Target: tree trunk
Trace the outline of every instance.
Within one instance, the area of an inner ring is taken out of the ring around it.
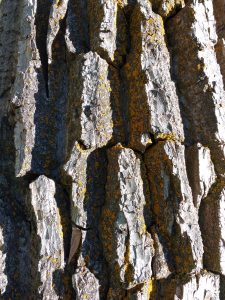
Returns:
[[[225,91],[225,0],[219,0],[6,0],[0,0],[0,292],[0,299],[71,299],[192,300],[225,300]]]

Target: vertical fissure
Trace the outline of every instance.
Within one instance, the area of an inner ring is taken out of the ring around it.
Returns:
[[[37,3],[37,7],[35,19],[36,33],[36,44],[39,51],[40,58],[41,62],[41,66],[45,82],[45,87],[46,95],[47,99],[49,97],[48,76],[48,64],[47,43],[47,37],[48,31],[49,17],[52,4],[51,1],[38,0]]]

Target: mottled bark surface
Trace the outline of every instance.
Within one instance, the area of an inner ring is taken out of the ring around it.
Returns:
[[[225,0],[217,0],[0,0],[0,299],[22,299],[135,300],[225,300],[225,44]]]

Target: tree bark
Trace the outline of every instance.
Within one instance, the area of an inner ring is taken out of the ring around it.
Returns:
[[[0,0],[0,292],[0,299],[54,299],[163,300],[225,300],[225,295],[225,62],[225,0],[19,0]]]

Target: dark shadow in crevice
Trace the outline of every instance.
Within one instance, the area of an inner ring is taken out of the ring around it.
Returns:
[[[68,93],[68,76],[66,59],[65,30],[65,16],[64,20],[60,20],[60,28],[52,44],[52,63],[37,70],[38,91],[35,95],[35,112],[34,116],[35,134],[35,141],[32,153],[31,172],[37,174],[43,174],[58,181],[60,180],[60,168],[65,159],[66,129],[67,131],[66,124],[67,120],[66,116]],[[47,98],[45,91],[45,75],[42,69],[44,68],[48,68],[48,85],[49,93]],[[44,39],[42,35],[40,39]]]
[[[119,70],[120,86],[120,100],[121,98],[120,104],[120,108],[123,122],[124,134],[124,145],[128,146],[130,136],[129,119],[130,119],[129,112],[129,104],[128,87],[128,83],[126,80],[126,76],[125,76],[123,68]]]
[[[2,249],[4,254],[6,254],[5,268],[4,273],[6,274],[8,282],[5,292],[0,299],[28,299],[29,294],[31,299],[38,299],[38,289],[40,282],[40,274],[38,270],[38,266],[40,246],[40,239],[37,234],[37,230],[34,211],[31,202],[31,197],[29,187],[29,182],[27,178],[15,178],[15,160],[14,133],[14,128],[13,115],[8,111],[8,115],[1,120],[0,133],[1,138],[0,149],[1,156],[0,159],[0,193],[1,199],[0,201],[1,207],[0,211],[1,217],[0,221],[3,232],[3,238],[4,244]]]
[[[173,32],[169,29],[171,25],[170,24],[171,20],[175,16],[171,16],[164,21],[165,35],[165,39],[166,43],[170,56],[170,72],[172,81],[176,84],[175,85],[176,93],[178,97],[179,103],[180,112],[184,131],[185,143],[186,144],[191,144],[191,141],[189,141],[190,132],[189,131],[191,121],[187,117],[185,113],[185,107],[183,101],[183,96],[180,90],[181,89],[183,88],[178,84],[179,79],[177,73],[177,64],[176,53],[173,48],[175,47],[174,41],[172,39]]]
[[[104,205],[105,201],[105,189],[107,174],[107,157],[105,148],[101,148],[94,151],[90,154],[87,160],[86,181],[87,184],[84,202],[84,211],[87,217],[86,227],[90,229],[86,231],[86,235],[81,248],[81,253],[84,258],[86,263],[86,267],[91,271],[98,280],[100,285],[100,299],[106,299],[106,295],[108,290],[108,279],[109,277],[107,264],[103,254],[102,244],[99,230],[102,206]]]
[[[34,96],[35,98],[35,111],[34,115],[35,137],[34,146],[32,150],[31,173],[50,175],[50,168],[52,170],[55,159],[54,126],[55,126],[54,122],[55,114],[53,101],[49,97],[49,72],[48,67],[47,44],[47,37],[49,17],[51,6],[52,5],[51,1],[38,1],[35,21],[36,29],[36,43],[39,51],[41,63],[41,68],[36,69],[38,86],[38,89]]]
[[[143,182],[143,191],[145,199],[145,203],[143,212],[144,216],[145,223],[147,231],[150,232],[150,228],[155,224],[155,220],[153,212],[153,202],[151,198],[150,190],[147,175],[147,170],[144,161],[144,155],[139,154],[140,156],[140,160],[141,164],[140,168],[141,174],[141,178]]]
[[[114,122],[112,143],[120,143],[127,146],[129,142],[129,117],[129,101],[128,82],[124,70],[124,66],[127,62],[127,58],[130,52],[131,48],[130,21],[131,15],[135,5],[135,1],[128,1],[127,5],[124,8],[117,4],[117,10],[116,27],[121,29],[117,33],[116,38],[116,42],[115,61],[116,67],[109,65],[109,75],[108,77],[112,91],[111,92],[111,105],[113,113],[113,122]]]
[[[128,145],[129,141],[129,102],[128,83],[124,71],[124,66],[127,62],[127,58],[130,52],[131,47],[130,24],[130,19],[134,6],[133,1],[128,1],[128,4],[123,8],[118,5],[117,8],[117,12],[116,27],[121,29],[121,22],[122,24],[122,32],[117,32],[116,41],[116,45],[119,50],[117,54],[118,58],[119,66],[118,73],[120,83],[119,84],[119,90],[118,92],[120,100],[118,107],[120,114],[121,121],[123,128],[123,138],[120,142],[125,143],[123,144]]]
[[[142,133],[149,137],[151,133],[150,121],[150,111],[145,90],[145,86],[147,79],[146,75],[142,68],[141,60],[142,42],[141,21],[140,16],[139,5],[136,1],[132,1],[127,12],[125,12],[128,29],[128,48],[126,57],[124,61],[124,65],[120,70],[120,75],[122,79],[121,104],[124,124],[125,132],[125,144],[134,150],[140,152],[145,150],[145,146],[142,144],[141,139]],[[123,11],[127,11],[125,7]]]
[[[63,20],[60,20],[60,28],[53,42],[52,47],[52,62],[49,66],[49,97],[51,104],[51,109],[48,114],[52,115],[53,121],[50,125],[52,128],[52,133],[51,137],[49,137],[54,145],[50,151],[50,156],[52,157],[52,161],[50,174],[58,181],[61,177],[60,170],[61,166],[65,163],[67,136],[67,127],[68,121],[67,116],[69,103],[68,96],[68,82],[69,78],[67,60],[67,52],[65,39],[66,23],[68,12],[67,12]]]
[[[0,118],[6,114],[9,103],[11,99],[10,92],[15,80],[16,76],[17,66],[17,62],[18,42],[20,18],[19,18],[21,11],[21,5],[15,2],[10,2],[6,0],[2,0],[0,3]]]
[[[155,225],[151,227],[149,233],[150,231],[153,240],[155,252],[155,254],[152,259],[152,267],[153,277],[157,278],[157,276],[159,276],[158,272],[162,270],[160,270],[160,265],[158,264],[165,264],[171,274],[175,272],[175,265],[174,258],[172,254],[171,247],[170,243],[166,240],[160,232],[159,227]],[[161,249],[159,248],[159,247],[163,248]],[[161,250],[162,250],[162,254],[161,251]]]
[[[34,145],[32,150],[31,173],[40,174],[50,175],[50,171],[53,167],[53,164],[55,160],[54,127],[54,111],[50,99],[46,97],[44,84],[45,86],[42,70],[38,69],[35,71],[37,72],[38,90],[36,94],[34,95],[35,99],[35,109],[34,118],[35,134],[35,138]]]
[[[72,59],[77,57],[72,54],[77,54],[86,53],[90,51],[89,32],[89,25],[87,11],[87,0],[69,0],[68,7],[66,22],[67,29],[66,36],[67,41],[68,45],[67,49],[68,51],[68,56]]]
[[[186,274],[182,274],[181,277],[176,277],[176,275],[172,274],[171,275],[164,279],[154,280],[153,283],[153,289],[151,295],[153,299],[162,300],[170,300],[174,299],[175,295],[181,298],[183,297],[182,290],[178,289],[177,287],[178,283],[182,283],[185,284],[188,280],[190,275]]]
[[[220,248],[221,246],[221,242],[222,230],[220,222],[221,198],[223,194],[225,183],[224,178],[218,177],[215,183],[211,187],[207,195],[201,202],[199,209],[199,224],[201,231],[204,249],[203,258],[203,267],[210,271],[217,272],[221,272],[221,252]]]
[[[218,40],[215,46],[215,50],[217,59],[217,61],[219,65],[223,79],[224,86],[225,88],[225,63],[224,54],[225,48],[224,44],[225,30],[225,21],[224,23],[225,17],[225,3],[222,1],[218,0],[214,0],[213,3],[213,8],[216,24],[216,31],[218,38]]]
[[[225,276],[220,274],[220,300],[224,300],[225,290]]]
[[[159,15],[163,18],[165,22],[170,19],[172,18],[182,10],[182,9],[186,6],[182,7],[182,3],[174,3],[174,8],[169,13],[166,17],[164,13],[163,15],[162,9],[160,14],[160,5],[161,7],[163,6],[162,2],[164,1],[162,0],[161,3],[158,1],[153,1],[152,8],[153,12]],[[169,6],[171,4],[164,4]]]
[[[48,80],[48,62],[47,45],[46,41],[47,41],[48,26],[49,20],[50,10],[52,5],[52,1],[41,0],[37,0],[37,8],[35,20],[36,30],[36,44],[39,51],[42,68],[43,78],[44,76],[45,86],[46,95],[47,99],[49,97]]]
[[[109,142],[108,140],[107,147],[111,147],[116,144],[118,143],[125,144],[126,134],[125,132],[126,128],[124,122],[124,112],[127,108],[126,106],[122,108],[122,103],[124,99],[122,98],[124,95],[124,89],[119,70],[113,67],[109,66],[107,79],[109,80],[111,92],[110,90],[110,106],[112,113],[112,120],[113,124],[112,133],[112,137]]]

